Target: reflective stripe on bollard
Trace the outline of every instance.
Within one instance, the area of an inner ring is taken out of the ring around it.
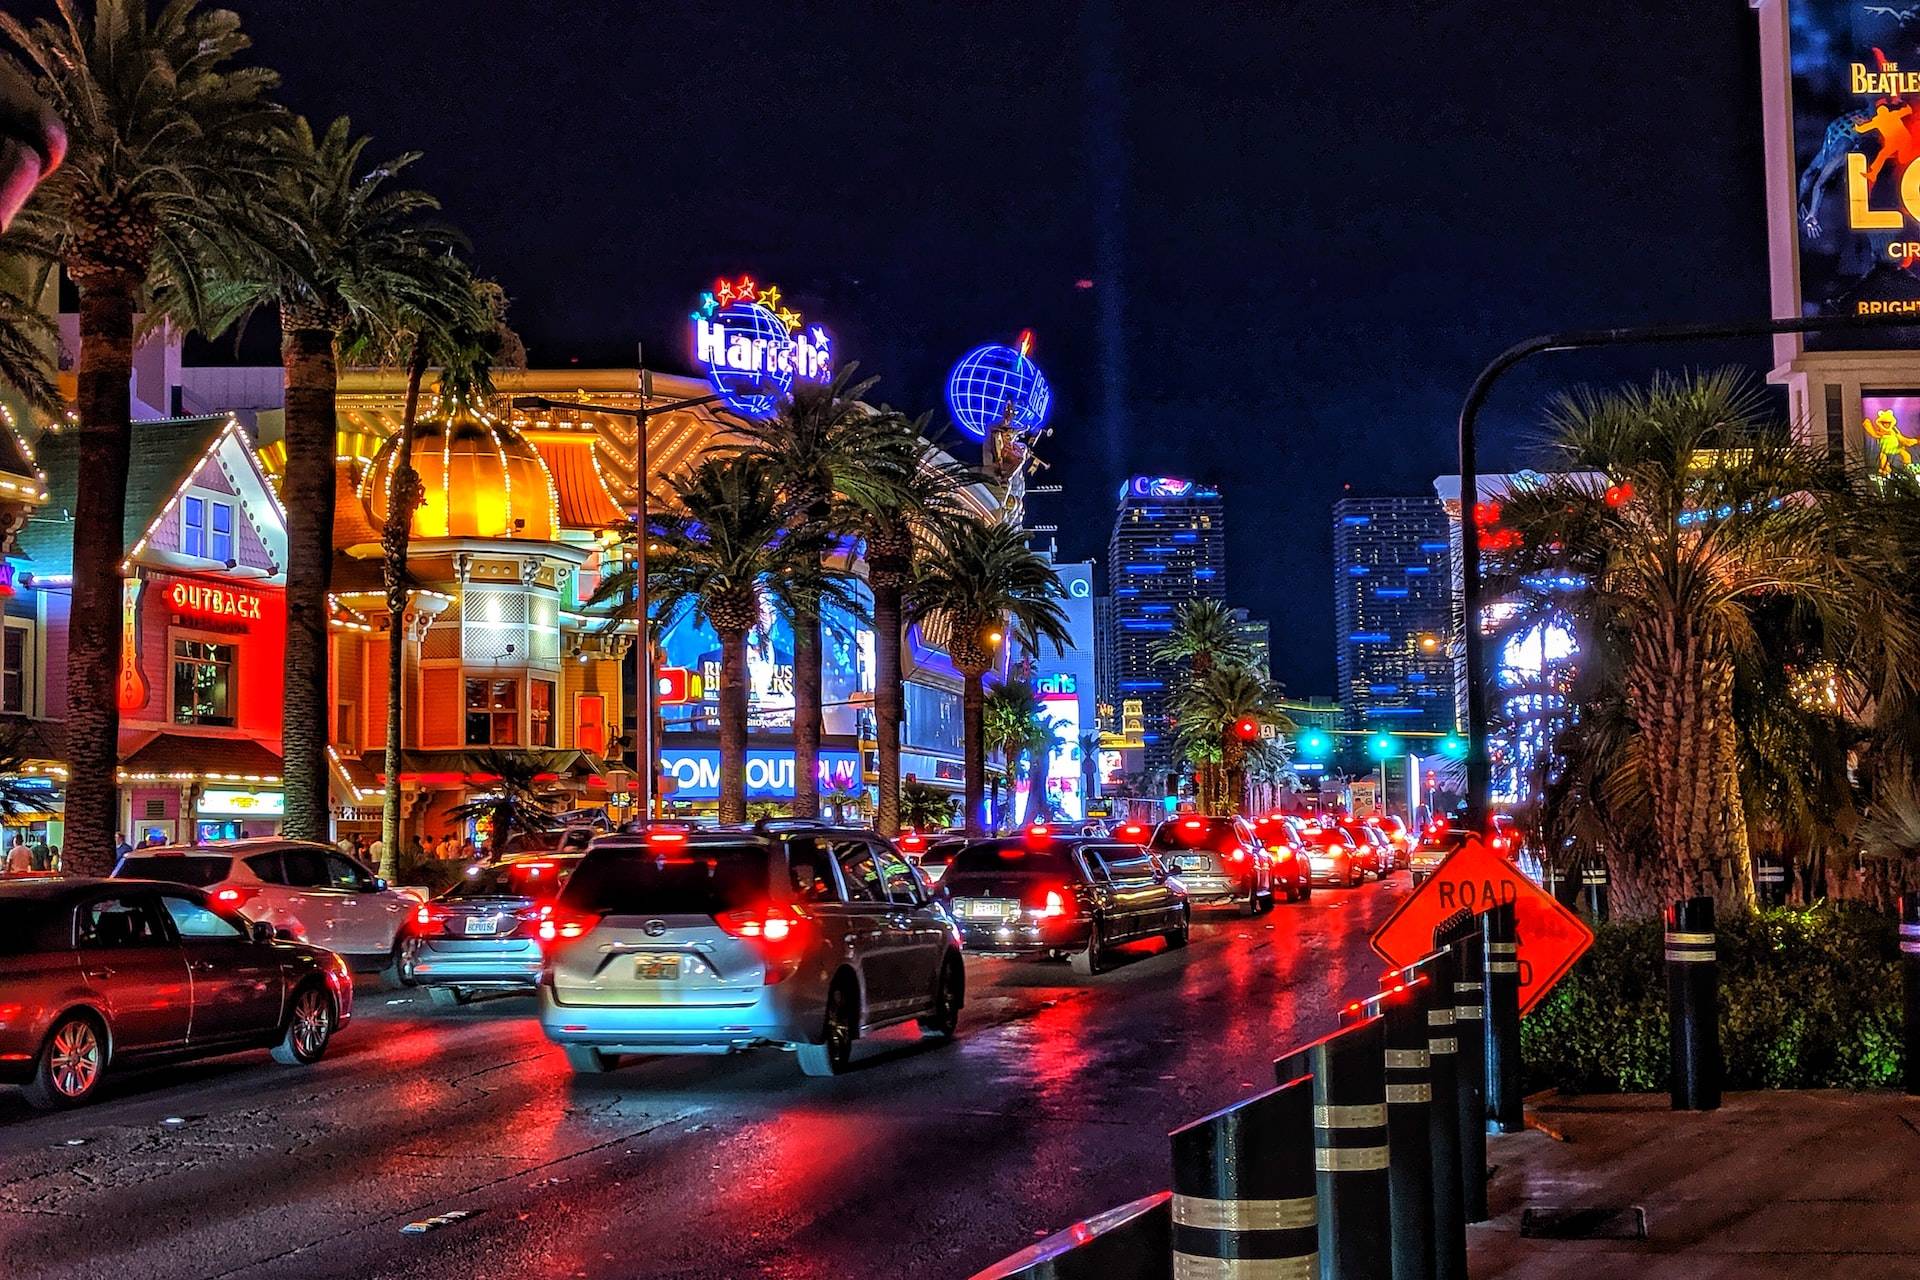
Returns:
[[[1484,991],[1486,1062],[1486,1109],[1489,1126],[1501,1133],[1515,1133],[1523,1128],[1519,1039],[1517,934],[1513,904],[1503,903],[1480,915],[1484,952]]]
[[[1674,1110],[1716,1110],[1721,1101],[1723,1069],[1719,1025],[1719,982],[1714,930],[1714,901],[1709,897],[1694,897],[1669,907],[1664,938],[1668,983],[1670,1026],[1670,1101]]]
[[[1312,1080],[1304,1076],[1174,1131],[1170,1136],[1173,1162],[1172,1274],[1175,1280],[1318,1280],[1319,1256]]]
[[[1363,1017],[1331,1035],[1291,1053],[1276,1064],[1278,1078],[1289,1082],[1305,1074],[1312,1075],[1318,1234],[1322,1280],[1391,1280],[1389,1237],[1383,1227],[1389,1220],[1383,1026],[1380,1017]]]

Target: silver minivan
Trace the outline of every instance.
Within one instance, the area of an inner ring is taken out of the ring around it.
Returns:
[[[748,828],[660,829],[597,838],[538,929],[545,952],[540,983],[541,1025],[578,1073],[611,1071],[622,1054],[730,1053],[767,1045],[793,1050],[807,1075],[833,1075],[847,1069],[854,1040],[882,1027],[916,1020],[927,1037],[951,1038],[965,997],[959,932],[912,867],[887,841],[871,832],[776,820]]]

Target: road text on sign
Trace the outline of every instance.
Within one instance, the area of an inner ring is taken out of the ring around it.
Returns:
[[[1529,1012],[1565,974],[1593,942],[1593,934],[1579,918],[1527,878],[1513,864],[1473,838],[1444,860],[1433,875],[1386,920],[1370,939],[1374,951],[1394,966],[1409,966],[1432,952],[1433,929],[1461,909],[1477,914],[1508,902],[1515,907],[1520,1012]]]

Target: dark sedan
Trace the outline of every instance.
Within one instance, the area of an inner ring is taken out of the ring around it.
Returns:
[[[1107,839],[1053,835],[1044,827],[1032,827],[1020,836],[971,843],[954,857],[940,887],[968,950],[993,954],[1067,955],[1076,971],[1087,976],[1104,968],[1111,944],[1163,935],[1171,947],[1186,945],[1191,919],[1184,889],[1141,848]]]
[[[353,988],[346,962],[328,950],[278,937],[272,928],[220,908],[198,889],[176,884],[122,879],[66,879],[0,885],[0,1082],[21,1084],[36,1107],[71,1106],[91,1098],[107,1071],[139,1063],[268,1048],[275,1060],[290,1065],[314,1063],[351,1014]]]

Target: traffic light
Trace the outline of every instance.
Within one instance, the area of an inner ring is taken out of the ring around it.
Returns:
[[[1451,759],[1464,759],[1467,754],[1467,741],[1458,734],[1450,734],[1439,740],[1438,745],[1439,753]]]
[[[1399,752],[1400,746],[1398,739],[1393,735],[1383,732],[1372,735],[1368,743],[1369,756],[1376,761],[1383,761],[1391,758]]]
[[[1330,735],[1320,729],[1308,729],[1300,734],[1297,740],[1298,755],[1308,760],[1322,759],[1332,751],[1332,741]]]
[[[1234,722],[1232,729],[1234,736],[1243,741],[1251,741],[1260,737],[1261,731],[1260,723],[1251,716],[1243,716]]]

